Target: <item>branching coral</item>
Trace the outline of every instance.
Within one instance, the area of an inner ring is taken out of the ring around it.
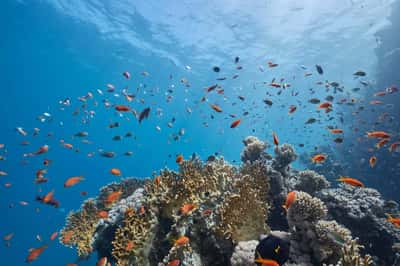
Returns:
[[[360,245],[359,245],[356,239],[355,239],[348,241],[344,246],[343,245],[341,258],[338,263],[337,266],[366,266],[371,265],[373,261],[372,260],[371,256],[367,255],[363,256],[360,255],[360,249],[364,247]]]
[[[133,209],[128,209],[125,214],[125,217],[123,221],[123,226],[116,230],[114,242],[112,242],[113,248],[112,254],[116,261],[117,266],[142,265],[149,265],[147,258],[150,251],[151,241],[154,235],[154,230],[156,222],[156,218],[149,212],[144,211],[140,214],[136,213]]]
[[[88,199],[82,206],[80,211],[76,212],[72,212],[68,215],[67,220],[67,224],[65,228],[61,231],[61,235],[60,240],[62,244],[69,246],[77,246],[78,255],[84,257],[88,256],[92,252],[93,236],[97,226],[99,219],[100,219],[97,214],[97,208],[95,204],[93,199]]]

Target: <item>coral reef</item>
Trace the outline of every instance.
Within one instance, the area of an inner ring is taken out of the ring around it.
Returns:
[[[241,154],[241,158],[242,162],[249,162],[251,163],[262,158],[263,157],[265,153],[264,151],[268,146],[266,142],[260,141],[257,137],[251,136],[247,136],[243,141],[245,147],[242,152]]]
[[[233,253],[230,261],[232,266],[244,266],[253,265],[254,263],[254,256],[256,248],[257,244],[258,246],[258,241],[254,240],[249,240],[251,241],[244,241],[238,242]]]
[[[165,266],[172,262],[182,265],[253,265],[256,257],[274,259],[287,266],[333,265],[340,266],[356,265],[363,266],[372,264],[372,258],[368,255],[361,254],[361,245],[365,245],[365,252],[372,254],[375,262],[383,266],[390,265],[398,259],[398,244],[400,240],[400,230],[386,220],[385,213],[398,214],[398,205],[392,201],[384,201],[376,190],[350,187],[342,184],[339,188],[332,188],[324,176],[314,171],[297,171],[289,165],[298,157],[290,144],[276,145],[274,158],[264,150],[269,146],[252,135],[243,141],[245,146],[241,154],[242,164],[238,167],[229,164],[222,158],[214,158],[204,163],[194,156],[179,163],[179,171],[164,169],[150,179],[126,179],[102,188],[97,198],[86,201],[78,211],[70,213],[60,239],[64,245],[76,247],[79,256],[85,257],[95,250],[99,257],[107,257],[112,264],[120,266],[137,265],[154,265]],[[289,191],[295,193],[294,199],[286,209],[282,208]]]
[[[394,243],[400,241],[400,230],[393,225],[387,222],[385,213],[397,213],[397,205],[391,201],[387,202],[382,199],[379,192],[374,189],[368,188],[356,188],[346,185],[340,185],[340,188],[322,190],[319,196],[326,204],[329,210],[329,216],[339,221],[349,229],[353,234],[359,238],[360,244],[364,245],[366,251],[372,254],[379,259],[380,265],[391,265],[395,259],[395,254],[391,248]],[[373,243],[379,243],[377,246]]]

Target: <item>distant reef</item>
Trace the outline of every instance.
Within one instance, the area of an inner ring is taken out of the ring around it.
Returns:
[[[205,163],[196,157],[180,162],[178,172],[164,169],[147,179],[130,178],[103,187],[96,198],[86,200],[78,211],[69,214],[60,237],[61,244],[76,248],[79,256],[83,258],[96,254],[106,264],[122,266],[135,265],[143,266],[150,265],[166,266],[189,265],[195,266],[208,265],[263,265],[254,261],[258,258],[270,258],[286,266],[331,265],[354,266],[378,265],[382,266],[398,265],[400,234],[400,228],[387,221],[386,214],[398,215],[398,205],[392,201],[385,201],[375,189],[341,185],[334,189],[324,176],[309,170],[297,171],[289,165],[298,158],[294,149],[289,143],[274,147],[274,155],[266,153],[269,144],[249,135],[243,142],[245,146],[241,154],[241,166],[233,166],[220,157],[210,156]],[[289,191],[294,198],[286,199]],[[281,206],[287,204],[286,209]]]

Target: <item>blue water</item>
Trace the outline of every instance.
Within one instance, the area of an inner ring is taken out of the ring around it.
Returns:
[[[1,1],[0,82],[2,124],[0,134],[0,143],[5,143],[6,160],[0,162],[0,170],[7,172],[7,176],[0,177],[0,210],[4,217],[0,222],[0,236],[14,232],[10,247],[3,246],[0,250],[3,265],[22,265],[29,249],[46,243],[50,246],[33,265],[63,265],[77,261],[75,251],[49,239],[51,233],[61,229],[70,210],[78,209],[84,199],[96,196],[100,187],[120,179],[108,174],[111,168],[120,168],[124,176],[148,177],[163,166],[176,169],[175,156],[182,153],[186,159],[195,153],[204,159],[217,152],[233,163],[240,161],[241,141],[250,134],[272,142],[272,131],[277,133],[281,141],[294,144],[298,153],[314,152],[314,147],[330,146],[337,154],[339,160],[353,138],[340,145],[331,141],[325,126],[332,125],[347,129],[351,127],[352,121],[342,125],[338,119],[345,110],[339,108],[330,113],[331,121],[327,121],[325,113],[317,113],[314,105],[307,104],[308,99],[315,97],[323,98],[331,93],[315,85],[316,81],[336,81],[350,88],[361,85],[351,74],[360,69],[368,73],[367,80],[373,84],[378,60],[374,52],[378,45],[375,34],[384,28],[390,28],[389,18],[392,1],[349,1],[340,5],[334,1],[329,1],[323,6],[317,1],[275,3],[268,1],[250,4],[226,1],[205,4],[199,1],[170,1],[160,4],[154,1],[138,4],[122,1]],[[152,107],[150,117],[139,124],[131,113],[121,117],[111,108],[105,108],[101,100],[107,99],[113,104],[128,104],[123,97],[116,97],[105,91],[108,83],[113,84],[119,94],[127,85],[136,98],[130,105],[139,112],[147,107]],[[82,103],[77,98],[93,92],[94,98],[88,100],[86,110],[95,110],[95,116],[82,123],[85,114],[81,112],[76,116],[71,115]],[[43,168],[43,158],[53,160],[48,169],[49,182],[38,186],[33,183],[36,171]],[[43,195],[53,189],[61,206],[57,209],[34,201],[36,195]],[[292,86],[277,97],[277,90],[262,83],[270,83],[273,78],[282,78]],[[74,187],[63,189],[63,183],[69,176],[83,175],[86,179]],[[50,151],[42,156],[23,158],[23,154],[35,151],[44,144],[50,145]],[[224,94],[211,93],[206,95],[204,88],[217,83],[223,86]],[[91,144],[81,143],[81,139],[71,137],[79,131],[88,131]],[[99,157],[98,149],[117,152],[116,158]],[[112,136],[123,135],[131,131],[134,137],[113,141]],[[216,113],[209,107],[214,102],[223,108],[223,114]],[[51,113],[51,119],[41,123],[37,118],[45,112]],[[73,144],[79,151],[67,149],[61,146],[60,140]],[[312,116],[322,121],[305,127],[304,122]],[[315,70],[314,64],[322,64],[325,74],[319,77]],[[235,129],[229,128],[231,121],[241,117],[242,123]],[[15,127],[22,127],[29,133],[25,138],[15,131]],[[71,98],[71,106],[62,108],[58,101]],[[273,99],[273,107],[268,107],[261,101],[265,98]],[[267,61],[277,62],[280,66],[269,70]],[[288,116],[289,105],[297,105],[297,111]],[[240,57],[239,65],[244,68],[238,71],[234,62],[236,55]],[[172,139],[182,128],[186,133],[177,140]],[[78,265],[94,265],[94,257]],[[113,122],[120,122],[121,126],[113,129],[107,127]],[[171,103],[167,102],[168,89],[173,89]],[[121,74],[128,70],[132,76],[128,81]],[[41,128],[38,136],[32,137],[33,128]],[[212,72],[212,66],[220,66],[221,73]],[[180,79],[187,79],[191,86],[187,88]],[[29,146],[20,146],[21,141],[29,141]],[[131,150],[134,154],[129,157],[122,154]],[[312,72],[313,76],[305,78],[304,72]],[[28,201],[28,206],[19,205],[19,201]],[[199,102],[203,96],[207,96],[207,103]],[[176,118],[171,129],[166,124]],[[298,162],[294,166],[300,168],[307,167]],[[81,191],[89,192],[87,196],[80,196]],[[227,81],[215,81],[222,77],[227,77]],[[310,94],[309,88],[314,88],[316,94]],[[101,89],[105,95],[98,94],[96,89]],[[3,186],[8,182],[13,185],[9,188]],[[150,76],[140,75],[145,70]],[[93,158],[86,155],[95,151]],[[36,239],[37,234],[41,236],[42,242]],[[360,93],[352,97],[365,97]],[[235,114],[235,119],[226,114]]]

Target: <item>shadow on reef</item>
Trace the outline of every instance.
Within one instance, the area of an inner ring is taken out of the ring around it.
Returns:
[[[269,145],[250,135],[243,141],[245,146],[241,155],[242,165],[236,167],[219,158],[204,163],[197,158],[181,161],[178,172],[163,169],[151,179],[141,180],[133,178],[110,184],[102,188],[98,197],[84,202],[79,211],[69,213],[66,225],[61,233],[60,241],[67,246],[76,247],[79,256],[84,258],[96,250],[99,258],[106,257],[111,264],[120,266],[137,265],[143,266],[150,265],[166,266],[175,265],[231,265],[235,266],[262,265],[264,259],[272,259],[279,265],[291,266],[326,265],[348,266],[395,265],[400,239],[400,229],[385,219],[385,213],[390,213],[396,217],[398,210],[396,203],[383,200],[377,191],[369,188],[355,188],[344,185],[333,189],[324,176],[313,171],[297,171],[289,166],[298,157],[290,144],[275,146],[273,156],[265,152]],[[365,250],[373,256],[365,255]]]

